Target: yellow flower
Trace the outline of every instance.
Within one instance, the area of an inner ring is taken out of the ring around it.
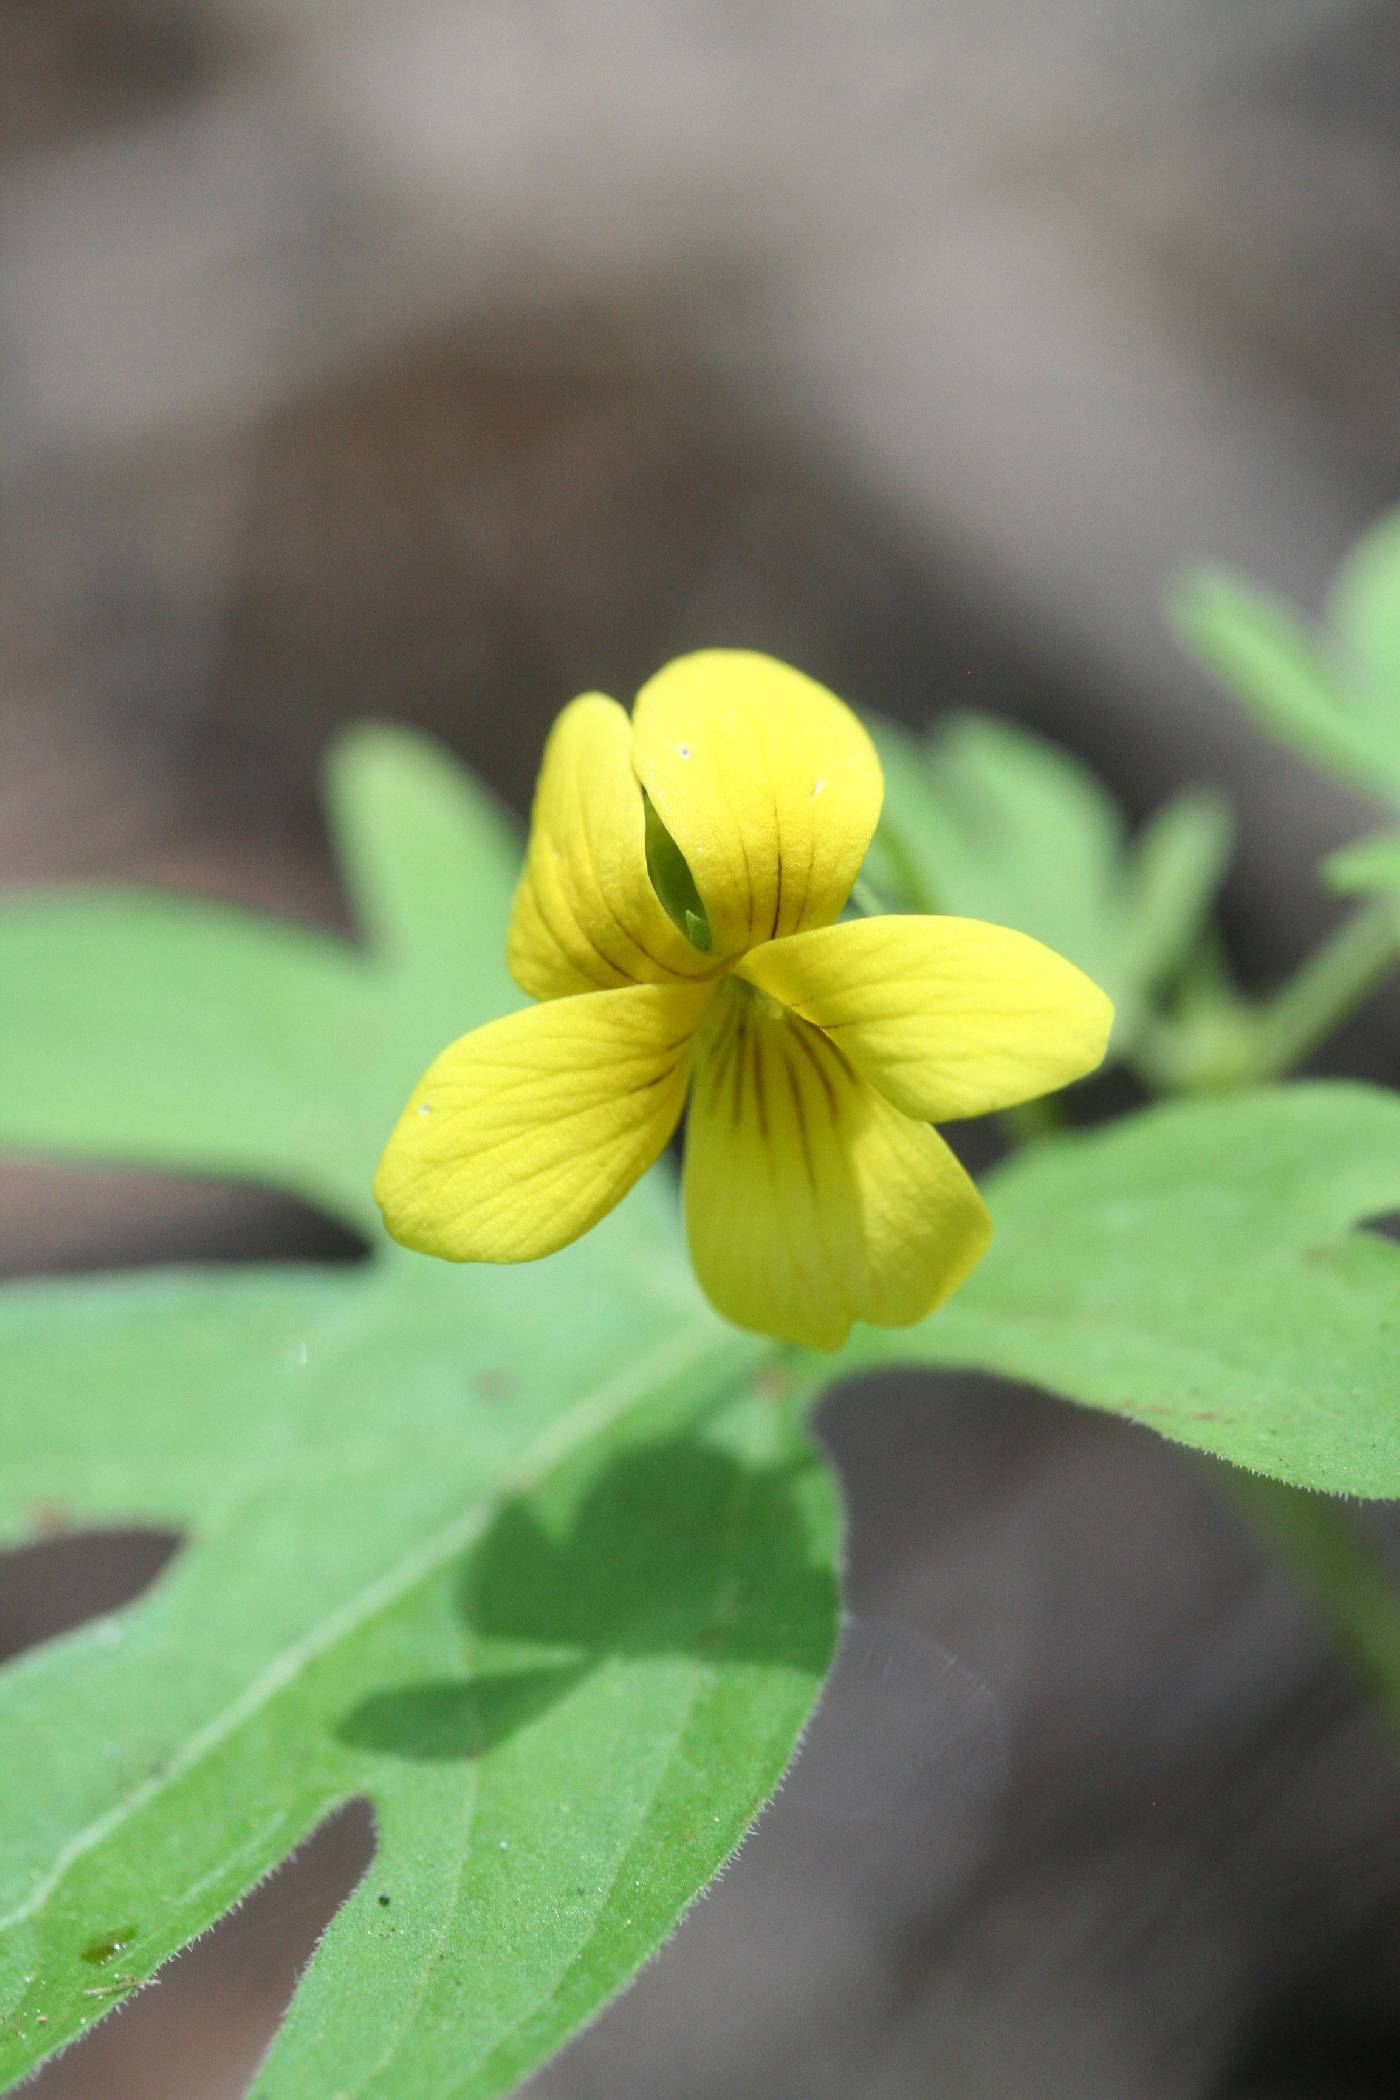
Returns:
[[[718,1310],[741,1326],[819,1348],[839,1348],[855,1317],[894,1327],[923,1319],[964,1280],[988,1246],[992,1223],[970,1179],[930,1123],[1008,1107],[1067,1083],[1101,1061],[1113,1012],[1106,996],[1079,971],[1030,937],[980,922],[940,916],[886,916],[838,922],[878,821],[884,782],[870,738],[843,703],[795,670],[758,654],[712,650],[672,662],[641,690],[631,719],[614,700],[587,694],[565,708],[548,740],[507,944],[511,973],[538,1004],[469,1032],[437,1057],[410,1099],[384,1154],[374,1189],[391,1234],[407,1246],[454,1261],[519,1262],[553,1253],[597,1224],[663,1151],[689,1097],[683,1205],[698,1280]]]

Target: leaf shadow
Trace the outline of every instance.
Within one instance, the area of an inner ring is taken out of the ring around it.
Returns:
[[[548,1490],[511,1499],[455,1572],[452,1596],[467,1653],[483,1644],[509,1647],[510,1664],[456,1677],[409,1682],[374,1692],[349,1710],[336,1731],[344,1743],[425,1763],[482,1756],[542,1716],[607,1661],[679,1655],[708,1663],[783,1665],[820,1676],[827,1666],[834,1613],[831,1570],[814,1564],[795,1485],[807,1462],[757,1469],[689,1433],[627,1452],[597,1477],[573,1507]]]
[[[468,1679],[427,1681],[398,1686],[369,1695],[350,1711],[337,1731],[342,1741],[357,1747],[394,1754],[423,1763],[480,1757],[546,1711],[585,1674],[580,1664],[504,1671]]]

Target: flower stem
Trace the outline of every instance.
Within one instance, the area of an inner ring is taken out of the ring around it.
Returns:
[[[1400,947],[1400,910],[1394,897],[1372,900],[1354,911],[1258,1010],[1255,1019],[1258,1077],[1278,1077],[1294,1069],[1376,989],[1395,965]]]
[[[1400,1596],[1391,1570],[1365,1533],[1356,1511],[1326,1495],[1301,1490],[1226,1467],[1223,1472],[1243,1517],[1291,1572],[1348,1668],[1392,1726],[1400,1731]]]

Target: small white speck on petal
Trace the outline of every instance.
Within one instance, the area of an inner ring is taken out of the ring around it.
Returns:
[[[418,1113],[422,1116],[428,1116],[432,1111],[432,1105],[426,1101],[419,1104]]]
[[[827,783],[824,777],[818,777],[810,791],[810,795],[814,797],[820,794],[824,789]]]
[[[676,748],[678,756],[684,760],[689,760],[692,754],[690,747],[683,745],[678,745]]]

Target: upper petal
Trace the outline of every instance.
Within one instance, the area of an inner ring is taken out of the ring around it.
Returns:
[[[627,714],[616,702],[599,695],[584,695],[570,703],[557,719],[547,741],[533,807],[527,858],[514,901],[506,953],[512,974],[526,992],[540,999],[629,984],[694,979],[713,973],[713,960],[696,949],[667,915],[652,884],[646,864],[644,800],[632,763],[632,733]]]
[[[937,1122],[1013,1106],[1063,1085],[1098,1066],[1106,1047],[1114,1009],[1106,995],[1076,967],[1027,935],[980,921],[950,917],[888,916],[848,922],[767,945],[742,960],[738,973],[826,1033],[861,1073],[904,1113]]]
[[[835,921],[846,901],[878,821],[884,785],[873,745],[857,718],[835,696],[796,670],[763,655],[742,651],[706,651],[675,660],[652,678],[638,696],[633,717],[633,752],[637,774],[689,865],[710,921],[715,956],[733,956],[753,943]]]
[[[551,1001],[487,1024],[456,1041],[436,1059],[412,1094],[383,1155],[373,1190],[392,1237],[419,1251],[458,1261],[515,1262],[549,1254],[583,1234],[612,1208],[663,1149],[681,1114],[689,1072],[692,1034],[713,994],[712,987],[638,986]]]
[[[715,1307],[738,1325],[812,1347],[835,1350],[843,1343],[855,1317],[895,1327],[926,1316],[963,1281],[989,1244],[991,1224],[977,1191],[945,1142],[927,1124],[904,1117],[859,1077],[830,1041],[799,1020],[763,1011],[756,1001],[723,994],[700,1040],[686,1136],[684,1195],[688,1237],[696,1274]]]

